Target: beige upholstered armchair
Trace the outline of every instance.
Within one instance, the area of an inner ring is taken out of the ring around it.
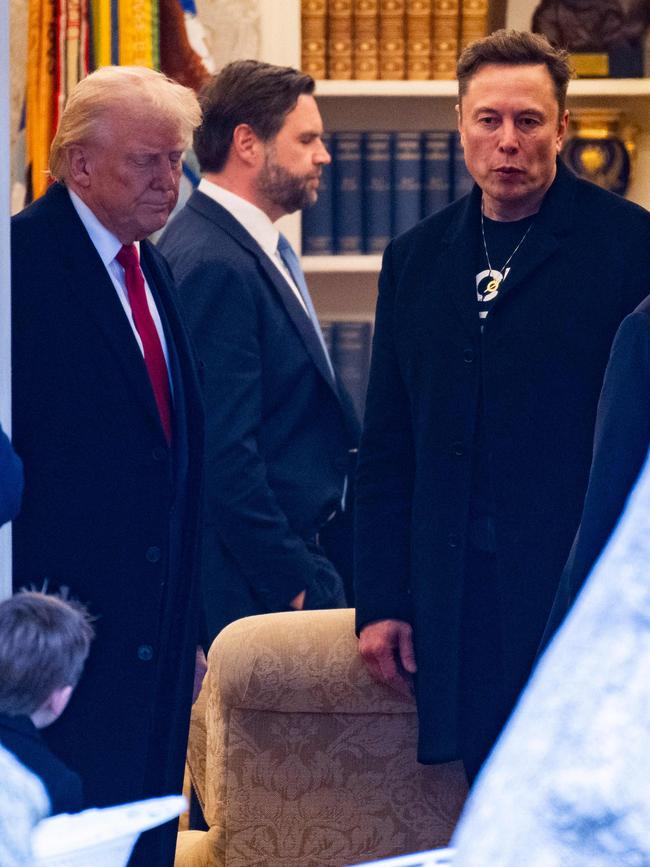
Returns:
[[[272,614],[245,618],[230,625],[217,637],[209,653],[208,672],[200,698],[194,708],[188,760],[192,779],[210,829],[206,832],[180,833],[175,867],[333,867],[446,845],[466,794],[465,777],[460,763],[425,767],[415,762],[417,723],[414,702],[372,681],[358,655],[352,609]]]

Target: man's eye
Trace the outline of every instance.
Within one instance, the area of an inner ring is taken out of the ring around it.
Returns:
[[[486,126],[495,126],[497,122],[497,118],[490,116],[489,116],[479,118],[479,123]]]
[[[519,120],[521,125],[527,128],[531,128],[536,127],[539,123],[539,119],[532,117],[524,117]]]
[[[182,152],[175,152],[171,154],[169,158],[172,165],[177,165],[181,162],[182,158]]]

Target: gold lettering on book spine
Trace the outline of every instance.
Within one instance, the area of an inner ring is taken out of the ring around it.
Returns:
[[[475,40],[480,39],[488,35],[488,0],[461,0],[461,19],[460,52],[471,42]]]
[[[433,0],[432,33],[432,79],[454,79],[456,63],[458,52],[459,10],[459,0]]]
[[[407,0],[406,13],[406,75],[408,79],[424,80],[431,78],[431,28],[432,0]]]
[[[354,0],[353,14],[354,36],[353,45],[354,67],[354,79],[373,80],[378,78],[379,71],[378,58],[378,0]]]
[[[326,75],[326,43],[327,33],[326,0],[302,0],[301,19],[301,40],[302,60],[301,69],[316,79],[324,79]]]
[[[405,78],[405,0],[380,0],[379,7],[379,79],[398,80]]]
[[[352,27],[352,0],[329,0],[328,9],[328,77],[334,79],[351,79],[353,72]]]

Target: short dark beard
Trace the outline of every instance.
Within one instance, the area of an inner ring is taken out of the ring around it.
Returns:
[[[308,186],[308,178],[293,174],[275,161],[275,152],[272,148],[266,155],[265,161],[257,180],[259,190],[266,199],[282,209],[287,214],[306,208],[315,203],[316,197]]]

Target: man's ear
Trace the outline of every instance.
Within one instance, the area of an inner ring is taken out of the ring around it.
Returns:
[[[89,188],[91,179],[91,167],[86,149],[81,145],[71,145],[67,150],[67,159],[69,171],[69,177],[74,183],[83,188]]]
[[[35,712],[30,717],[36,728],[43,728],[52,723],[62,714],[66,707],[73,691],[71,684],[55,689]]]
[[[565,136],[567,132],[569,119],[569,114],[568,110],[565,110],[562,115],[560,119],[558,130],[557,143],[557,148],[558,154],[562,147]]]
[[[248,124],[243,123],[234,128],[231,148],[240,160],[251,167],[257,165],[260,155],[263,150],[262,142],[255,132]]]
[[[457,128],[459,133],[461,144],[463,143],[462,120],[461,107],[460,103],[455,105],[455,110],[457,117]]]

